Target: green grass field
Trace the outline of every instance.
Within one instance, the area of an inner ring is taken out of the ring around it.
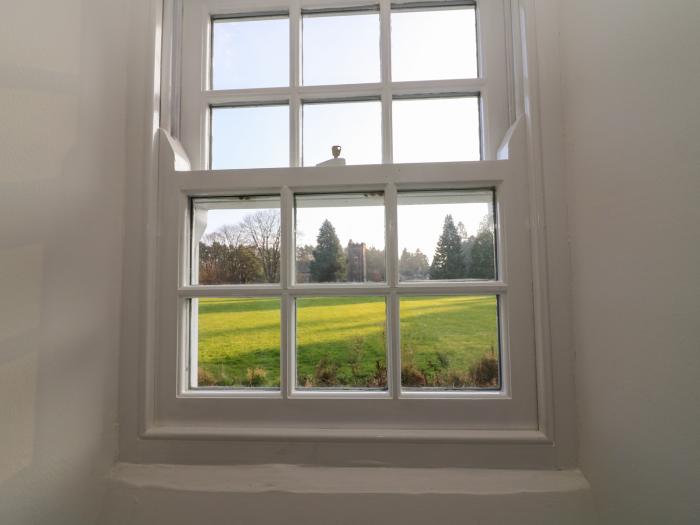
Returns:
[[[383,297],[300,298],[297,302],[297,376],[299,387],[365,387],[384,388],[386,383],[386,362],[385,339],[386,309]],[[492,296],[443,296],[439,297],[403,297],[400,304],[402,363],[409,379],[406,386],[441,386],[446,381],[451,384],[468,374],[470,368],[498,347],[496,298]],[[201,386],[248,386],[279,387],[280,299],[217,298],[199,300],[198,329],[199,373]]]

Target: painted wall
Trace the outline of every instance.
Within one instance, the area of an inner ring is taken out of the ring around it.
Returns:
[[[699,319],[700,199],[700,4],[694,0],[653,1],[538,0],[540,71],[543,82],[543,144],[549,188],[562,183],[556,172],[565,164],[572,259],[580,460],[606,523],[685,524],[699,521],[700,453],[700,408],[697,376],[700,369],[700,339],[695,329]],[[0,508],[0,523],[94,523],[103,501],[102,480],[116,453],[116,398],[120,316],[137,324],[141,314],[136,308],[120,311],[124,228],[135,242],[142,236],[138,185],[132,185],[125,203],[124,177],[143,174],[145,136],[150,116],[144,113],[149,80],[147,59],[136,52],[146,42],[147,2],[92,0],[41,1],[5,3],[0,21]],[[133,389],[122,393],[122,421],[133,427]],[[563,64],[563,92],[558,87],[559,61]],[[215,506],[222,500],[214,493],[203,495]],[[566,334],[564,317],[552,329]],[[138,291],[138,278],[123,289]],[[561,121],[565,126],[564,141],[558,131]]]
[[[566,0],[562,7],[566,165],[573,268],[573,300],[581,465],[591,484],[606,524],[700,524],[700,333],[700,107],[700,3],[695,0],[652,1],[648,0]]]
[[[93,524],[102,502],[102,478],[116,456],[117,379],[124,217],[124,182],[126,167],[126,65],[128,1],[100,0],[32,1],[3,2],[0,20],[0,524]]]

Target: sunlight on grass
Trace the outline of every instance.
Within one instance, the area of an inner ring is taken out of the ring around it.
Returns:
[[[404,387],[460,388],[497,387],[499,383],[498,370],[498,329],[497,300],[495,296],[411,296],[400,299],[402,374]],[[386,388],[386,306],[384,297],[312,297],[297,299],[297,383],[299,387],[334,388]],[[280,373],[280,300],[276,298],[207,298],[198,300],[198,350],[200,386],[278,388]]]
[[[199,300],[198,322],[199,386],[265,387],[278,387],[280,372],[280,300],[276,298],[266,299],[231,298],[207,298]]]

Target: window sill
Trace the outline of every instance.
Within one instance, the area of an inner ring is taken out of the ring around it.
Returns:
[[[597,522],[593,509],[590,486],[580,471],[504,470],[441,468],[320,467],[276,464],[238,466],[166,465],[120,463],[116,465],[109,476],[106,503],[99,523],[141,525],[157,522],[172,525],[206,522],[271,524],[286,523],[322,524],[333,523],[400,523],[404,525],[431,523],[474,523],[534,525],[586,525]]]
[[[135,488],[155,488],[178,491],[230,493],[251,493],[274,492],[305,494],[434,494],[497,495],[531,493],[558,493],[588,491],[591,487],[580,470],[514,470],[439,468],[332,467],[288,465],[281,464],[224,466],[218,465],[173,465],[117,463],[112,470],[108,480]]]

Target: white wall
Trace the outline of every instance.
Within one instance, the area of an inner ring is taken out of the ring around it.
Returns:
[[[565,156],[573,274],[574,327],[577,362],[580,460],[607,523],[682,524],[700,521],[700,408],[697,377],[700,370],[699,303],[700,259],[700,3],[695,0],[652,1],[648,0],[540,0],[540,74],[547,79],[543,91],[545,174],[555,183],[561,155],[557,120],[565,121]],[[103,0],[36,1],[4,3],[0,20],[0,523],[93,523],[102,503],[102,479],[116,453],[116,395],[124,224],[135,241],[141,237],[137,183],[124,203],[126,171],[136,178],[143,174],[145,135],[148,131],[145,97],[149,93],[148,59],[132,60],[146,43],[148,2]],[[133,390],[122,392],[123,423],[134,427]],[[559,57],[564,67],[564,93],[556,89]],[[138,324],[141,312],[125,307],[124,317]],[[563,331],[564,318],[552,329]],[[565,114],[558,113],[560,95]]]
[[[700,522],[700,284],[700,2],[693,0],[652,1],[648,0],[566,0],[562,9],[566,157],[570,232],[573,265],[574,327],[577,362],[577,388],[581,465],[592,486],[606,524],[688,524]]]
[[[124,215],[126,95],[127,2],[110,0],[3,1],[0,19],[0,524],[81,524],[94,522],[103,498],[101,480],[116,454],[117,379]]]

